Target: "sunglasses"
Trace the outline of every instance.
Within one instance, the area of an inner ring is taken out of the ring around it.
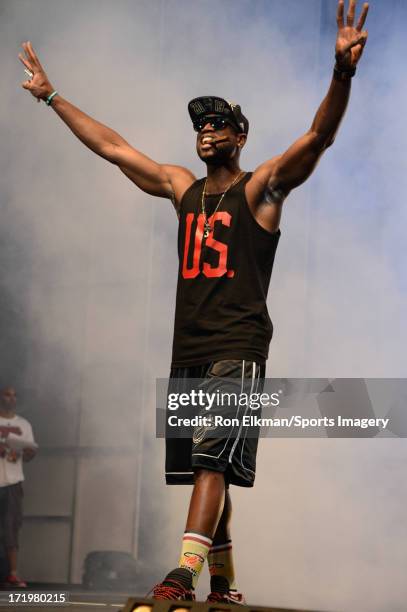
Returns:
[[[227,119],[222,117],[204,117],[193,122],[193,127],[196,132],[199,132],[209,123],[214,130],[219,130],[223,129],[228,125],[229,125],[236,129],[235,125]]]

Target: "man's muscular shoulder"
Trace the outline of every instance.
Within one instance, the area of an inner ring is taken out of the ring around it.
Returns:
[[[283,202],[287,194],[279,185],[278,172],[279,162],[280,156],[276,156],[257,167],[246,185],[246,197],[250,209],[257,222],[265,229],[271,232],[278,231],[281,215]]]
[[[195,175],[187,168],[180,166],[167,164],[163,166],[170,179],[172,190],[171,199],[176,210],[178,212],[181,201],[183,196],[187,190],[196,180]]]

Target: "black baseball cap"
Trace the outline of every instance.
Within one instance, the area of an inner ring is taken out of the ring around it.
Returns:
[[[249,126],[249,122],[243,114],[239,105],[216,96],[204,96],[195,98],[188,103],[188,111],[193,123],[207,115],[215,115],[227,118],[233,123],[238,131],[248,134]]]

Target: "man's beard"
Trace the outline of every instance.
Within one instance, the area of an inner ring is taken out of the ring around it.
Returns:
[[[201,155],[201,152],[198,152],[200,159],[209,166],[221,166],[230,161],[234,155],[236,151],[237,147],[231,144],[230,144],[219,147],[215,146],[215,153],[207,157]]]

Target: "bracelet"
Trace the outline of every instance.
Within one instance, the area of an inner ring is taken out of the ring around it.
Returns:
[[[335,64],[334,69],[334,78],[339,81],[347,81],[349,80],[355,75],[356,71],[356,67],[354,66],[349,69],[343,69],[338,66],[338,64]]]
[[[53,99],[58,93],[56,90],[49,95],[45,101],[46,103],[46,105],[50,106]]]

